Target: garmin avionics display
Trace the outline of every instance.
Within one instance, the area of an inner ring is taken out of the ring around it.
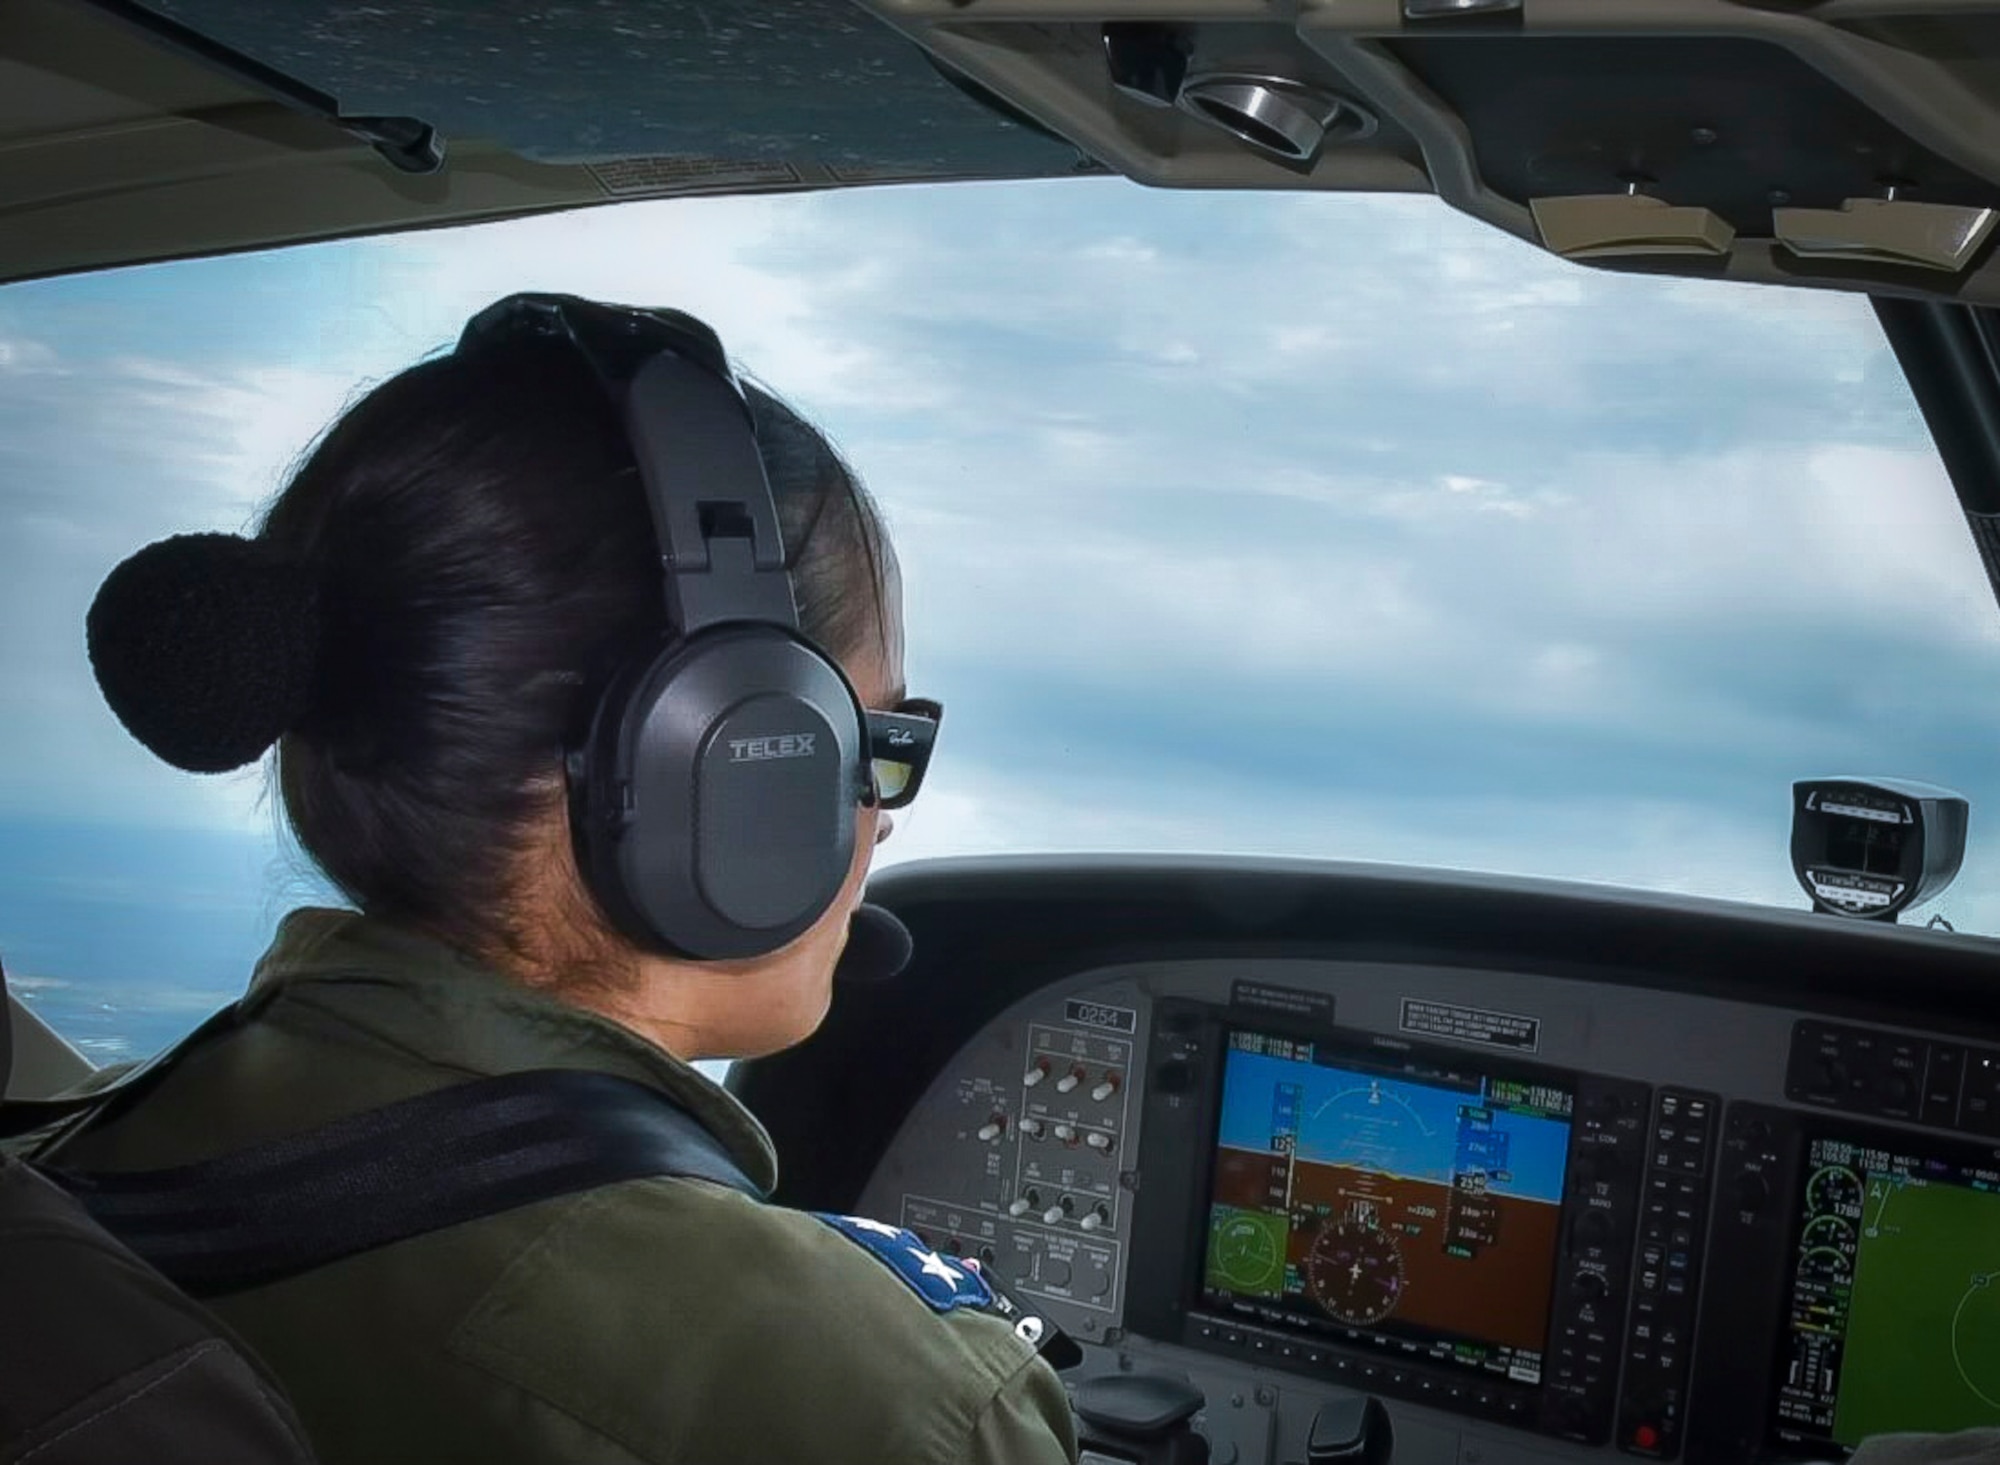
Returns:
[[[1783,1444],[1811,1453],[1829,1440],[1851,1447],[1867,1436],[1905,1430],[1941,1432],[2000,1424],[2000,1164],[1992,1150],[1914,1144],[1898,1137],[1893,1148],[1823,1136],[1810,1142],[1805,1163],[1776,1399],[1776,1433]]]
[[[1407,1357],[1456,1364],[1526,1384],[1540,1382],[1550,1309],[1573,1096],[1567,1088],[1420,1063],[1403,1055],[1366,1054],[1238,1030],[1226,1053],[1202,1287],[1209,1306],[1307,1332],[1391,1348]]]

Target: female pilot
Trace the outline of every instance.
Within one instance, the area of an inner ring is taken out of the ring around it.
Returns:
[[[838,813],[837,894],[796,938],[763,956],[695,961],[648,940],[643,888],[619,903],[574,824],[583,746],[623,670],[672,642],[643,453],[671,466],[681,442],[651,442],[607,385],[607,356],[650,338],[659,317],[555,297],[516,297],[477,318],[457,351],[409,368],[356,403],[316,446],[250,540],[198,535],[150,547],[113,572],[90,614],[91,654],[107,698],[130,730],[171,763],[206,772],[245,764],[275,741],[282,799],[295,838],[355,908],[292,912],[256,971],[234,1027],[180,1055],[145,1097],[64,1146],[69,1170],[154,1169],[195,1162],[464,1081],[537,1069],[589,1070],[647,1084],[691,1114],[766,1193],[776,1160],[756,1119],[689,1064],[772,1053],[803,1040],[818,1026],[872,850],[891,827],[864,775]],[[848,1227],[697,1179],[651,1178],[614,1184],[419,1236],[216,1301],[215,1308],[282,1378],[326,1465],[389,1462],[827,1462],[1048,1465],[1075,1457],[1069,1407],[1058,1379],[1006,1321],[975,1308],[940,1305]],[[803,636],[833,659],[861,708],[892,712],[904,702],[899,571],[875,506],[827,442],[780,403],[746,392]],[[744,737],[738,751],[759,758],[794,746]]]

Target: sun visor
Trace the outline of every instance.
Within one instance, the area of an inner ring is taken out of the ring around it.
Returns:
[[[1857,198],[1846,200],[1839,209],[1776,208],[1773,212],[1774,235],[1783,246],[1801,257],[1884,263],[1955,272],[1967,267],[2000,220],[1996,209],[1915,202],[1910,200]]]
[[[1648,195],[1633,193],[1532,199],[1531,211],[1546,248],[1569,259],[1587,259],[1649,255],[1688,255],[1713,258],[1727,255],[1735,236],[1734,227],[1710,209],[1693,206],[1676,206]]]

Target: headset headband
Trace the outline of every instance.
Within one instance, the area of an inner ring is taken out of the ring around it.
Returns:
[[[456,349],[463,354],[526,336],[567,342],[588,363],[618,410],[644,486],[659,546],[669,625],[684,637],[726,622],[751,621],[798,630],[797,608],[785,560],[776,507],[755,441],[748,403],[714,331],[682,312],[616,307],[561,294],[516,294],[481,311],[465,326]]]

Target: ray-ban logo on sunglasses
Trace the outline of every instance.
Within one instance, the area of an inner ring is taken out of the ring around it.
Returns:
[[[915,734],[909,730],[901,728],[889,728],[887,732],[886,742],[893,747],[904,747],[913,746],[915,742]]]
[[[814,755],[815,733],[744,739],[732,739],[729,744],[732,762],[740,762],[809,757]]]

